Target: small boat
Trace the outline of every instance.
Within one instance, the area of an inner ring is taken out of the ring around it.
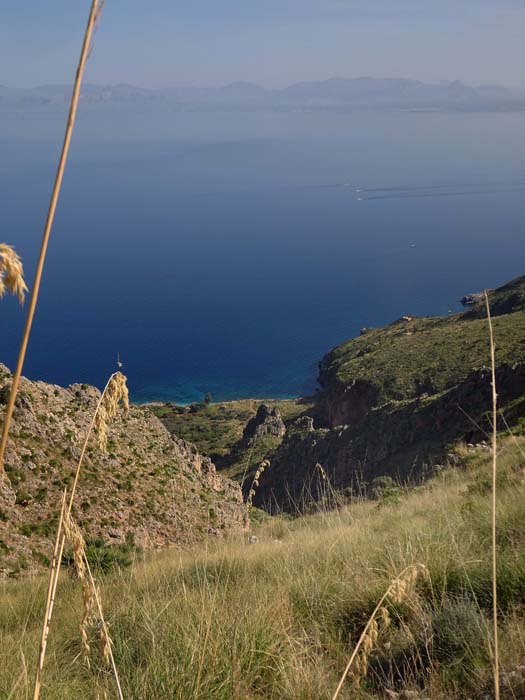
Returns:
[[[123,367],[123,363],[121,362],[120,355],[121,354],[117,353],[117,365],[119,369]]]

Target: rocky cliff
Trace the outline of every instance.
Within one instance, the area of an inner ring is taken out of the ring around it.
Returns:
[[[280,412],[278,408],[274,406],[272,407],[265,403],[261,403],[258,408],[255,416],[249,420],[244,429],[241,441],[242,447],[250,447],[258,440],[269,436],[281,438],[285,435],[286,429]]]
[[[247,517],[239,487],[233,482],[217,474],[211,459],[200,455],[192,444],[171,435],[149,409],[133,406],[127,415],[121,414],[109,428],[108,454],[102,454],[93,441],[89,449],[77,492],[75,514],[87,536],[112,544],[125,543],[154,548],[173,545],[185,545],[209,535],[218,536],[247,527]],[[73,385],[67,388],[23,379],[18,397],[6,457],[6,474],[0,478],[0,574],[7,575],[45,563],[50,554],[63,489],[71,483],[80,448],[100,394],[96,388],[85,385]],[[11,375],[5,366],[0,365],[0,420],[7,399]]]
[[[400,479],[419,478],[425,470],[446,459],[448,446],[460,440],[481,441],[491,426],[487,415],[491,407],[490,363],[488,333],[483,301],[478,300],[467,312],[446,317],[404,317],[384,328],[363,331],[361,335],[333,349],[321,360],[319,380],[321,388],[310,422],[302,420],[296,429],[288,431],[281,445],[271,457],[272,468],[266,472],[255,498],[256,505],[272,508],[276,505],[292,510],[325,490],[325,484],[320,483],[318,464],[322,465],[334,489],[344,489],[386,474]],[[525,415],[525,277],[521,277],[490,293],[496,342],[497,382],[500,409],[511,426]]]

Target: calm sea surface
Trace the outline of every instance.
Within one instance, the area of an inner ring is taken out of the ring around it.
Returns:
[[[442,314],[458,308],[458,299],[465,293],[497,285],[525,272],[525,114],[353,113],[290,112],[128,113],[123,110],[81,114],[58,210],[25,375],[63,384],[81,381],[102,385],[120,354],[135,400],[164,399],[185,402],[199,399],[209,390],[215,399],[299,395],[314,389],[317,361],[332,346],[358,333],[361,327],[387,323],[404,314]],[[0,114],[0,240],[16,245],[31,280],[62,135],[64,114]],[[14,298],[0,302],[0,361],[13,366],[24,317]]]

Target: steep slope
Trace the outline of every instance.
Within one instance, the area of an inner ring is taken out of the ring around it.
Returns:
[[[266,472],[256,497],[258,505],[294,508],[306,497],[320,495],[318,463],[323,465],[334,487],[343,488],[386,474],[402,479],[420,476],[424,468],[446,459],[447,446],[461,439],[480,442],[491,425],[485,414],[490,408],[489,342],[483,302],[479,297],[468,311],[442,318],[404,317],[384,328],[363,330],[361,335],[333,349],[320,363],[319,381],[322,388],[310,421],[303,421],[290,431],[272,458],[272,469]],[[525,278],[521,277],[491,293],[497,349],[497,381],[500,407],[511,425],[525,414]]]
[[[88,538],[99,538],[108,543],[156,547],[188,544],[209,534],[217,535],[246,527],[247,518],[240,490],[233,482],[218,475],[211,460],[200,455],[192,445],[171,435],[157,418],[146,408],[132,406],[128,415],[119,415],[109,430],[108,455],[102,454],[94,443],[89,447],[76,498],[76,516]],[[80,448],[100,393],[96,388],[85,385],[73,385],[67,388],[23,379],[15,410],[14,420],[6,457],[6,476],[0,482],[0,573],[7,574],[45,562],[50,553],[63,489],[71,483]],[[8,395],[10,372],[0,364],[0,418]]]
[[[363,675],[348,678],[339,700],[482,700],[494,698],[490,636],[492,620],[492,576],[490,556],[491,454],[474,447],[457,454],[463,468],[446,470],[416,489],[385,489],[372,501],[358,498],[334,512],[321,511],[301,518],[267,518],[257,529],[258,544],[250,546],[243,540],[177,553],[166,551],[136,562],[125,576],[98,577],[125,698],[151,700],[318,700],[331,698],[365,624],[394,577],[413,564],[425,565],[427,572],[403,600],[387,601],[388,617],[379,618],[378,638],[372,646]],[[525,696],[525,578],[524,437],[500,439],[498,494],[498,589],[501,667],[501,700],[522,700]],[[80,617],[78,585],[64,577],[60,584],[44,674],[46,700],[94,699],[115,696],[114,687],[93,642],[90,670],[79,657],[78,622]],[[35,667],[40,638],[47,578],[6,582],[0,616],[0,698],[29,698],[32,692],[32,675],[20,669]]]

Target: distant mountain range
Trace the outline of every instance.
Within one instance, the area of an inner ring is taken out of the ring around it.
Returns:
[[[142,107],[146,105],[185,109],[240,108],[311,108],[331,108],[352,107],[356,108],[479,109],[525,108],[525,98],[504,87],[493,85],[468,86],[458,81],[430,84],[411,79],[375,78],[362,77],[353,79],[335,78],[322,81],[296,83],[283,89],[267,89],[250,82],[235,82],[219,88],[175,87],[156,89],[147,89],[125,84],[102,86],[87,83],[82,90],[82,101],[94,107]],[[69,99],[71,87],[67,85],[47,85],[28,89],[0,87],[0,110],[45,110],[63,108]]]

